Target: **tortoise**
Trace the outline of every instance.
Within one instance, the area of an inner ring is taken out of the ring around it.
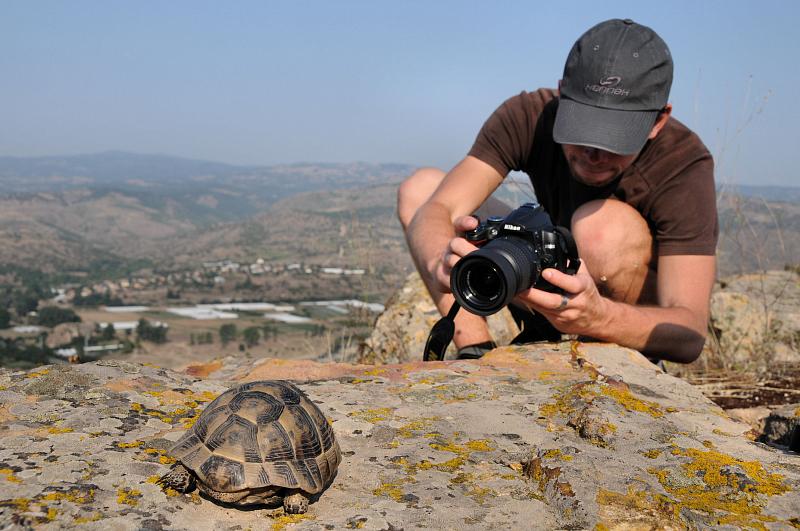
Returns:
[[[197,484],[201,492],[214,500],[235,505],[278,504],[282,501],[286,513],[303,513],[307,511],[310,497],[323,491],[332,481],[341,458],[340,448],[330,425],[318,407],[297,386],[285,381],[257,381],[240,385],[225,392],[208,405],[191,428],[178,440],[169,452],[177,461],[170,471],[157,481],[164,488],[172,488],[180,492],[191,492]]]

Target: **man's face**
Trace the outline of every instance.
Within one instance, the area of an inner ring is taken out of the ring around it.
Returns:
[[[580,145],[562,144],[563,151],[572,174],[578,181],[586,185],[598,187],[603,186],[611,182],[634,162],[638,154],[628,155],[620,155],[599,149]]]

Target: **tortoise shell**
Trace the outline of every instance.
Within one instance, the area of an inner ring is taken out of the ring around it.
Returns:
[[[340,449],[330,425],[318,407],[296,385],[283,381],[258,381],[240,385],[225,392],[208,405],[191,428],[172,448],[171,455],[196,474],[198,480],[212,490],[225,493],[264,487],[282,487],[301,490],[309,494],[319,493],[331,482],[341,458]]]

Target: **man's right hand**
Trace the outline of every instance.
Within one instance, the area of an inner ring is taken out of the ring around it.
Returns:
[[[473,216],[461,216],[454,221],[454,230],[458,236],[450,240],[437,269],[436,276],[440,291],[446,293],[450,293],[450,275],[453,268],[462,257],[478,249],[475,245],[464,238],[463,234],[468,231],[475,229],[479,223],[477,219]]]

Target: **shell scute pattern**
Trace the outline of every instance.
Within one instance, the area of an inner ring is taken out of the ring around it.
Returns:
[[[194,425],[173,447],[172,455],[197,475],[197,479],[213,490],[220,492],[235,492],[240,490],[272,486],[301,490],[310,494],[321,492],[330,482],[341,459],[340,451],[331,427],[318,407],[294,385],[284,381],[263,381],[243,384],[224,393],[211,403]]]

